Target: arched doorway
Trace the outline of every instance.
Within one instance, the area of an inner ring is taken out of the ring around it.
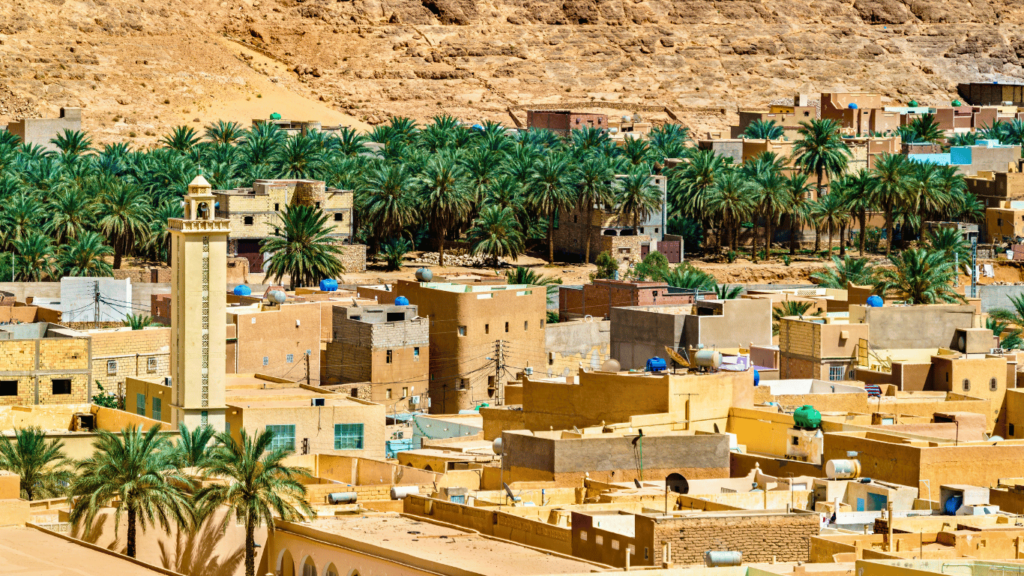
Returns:
[[[325,568],[323,576],[339,576],[338,570],[333,563],[329,563]]]
[[[296,576],[295,571],[294,560],[289,550],[285,549],[280,556],[277,565],[277,573],[281,576]]]
[[[688,482],[681,474],[673,473],[666,477],[666,486],[669,491],[680,494],[687,494],[689,489]]]
[[[301,576],[319,576],[317,572],[316,566],[312,558],[307,556],[304,560],[302,564],[302,571]]]

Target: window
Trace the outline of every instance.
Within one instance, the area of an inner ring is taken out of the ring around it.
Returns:
[[[4,381],[0,381],[0,396],[18,396],[18,380],[6,380]]]
[[[595,539],[595,543],[600,546],[601,545],[603,545],[603,536],[601,535],[596,535]]]
[[[627,553],[630,555],[635,555],[635,549],[634,545],[630,544],[628,545],[627,546]]]
[[[265,366],[268,366],[269,362],[269,357],[265,356],[264,355],[262,363],[264,367]]]
[[[387,350],[386,353],[386,362],[387,364],[391,364],[393,359],[393,354],[392,350]]]
[[[1008,423],[1008,435],[1012,437],[1016,435],[1015,434],[1014,424],[1010,423],[1009,425]]]
[[[117,375],[117,360],[107,360],[107,375]]]
[[[620,549],[620,544],[618,540],[612,539],[611,544],[612,549],[616,550]]]
[[[52,381],[52,395],[67,395],[71,394],[72,384],[70,379],[56,379]]]
[[[321,203],[319,202],[315,202],[315,206],[316,208],[320,208],[321,207]]]
[[[388,400],[392,399],[392,390],[390,389],[386,389],[386,399]]]
[[[580,531],[580,540],[583,541],[587,541],[588,537],[587,532],[585,531]]]
[[[969,379],[964,379],[963,382],[962,387],[963,385],[963,391],[970,391],[970,384]]]
[[[528,321],[524,321],[524,331],[528,331]]]
[[[657,298],[658,294],[658,292],[659,291],[655,290],[651,292],[654,298]]]
[[[359,450],[363,449],[363,424],[335,424],[335,435],[334,448],[337,450]]]
[[[344,214],[342,213],[335,213],[334,216],[334,221],[337,222],[343,222],[344,218]]]
[[[554,353],[552,352],[548,352],[548,365],[553,365],[554,361]]]
[[[659,228],[655,228],[655,234],[658,234],[659,232]]]
[[[294,361],[294,355],[292,354],[287,354],[286,357],[286,362],[289,363],[293,363]]]
[[[230,422],[225,422],[225,433],[230,436],[231,432],[231,429]]]
[[[245,226],[250,226],[254,224],[254,218],[251,216],[245,216],[243,220]]]
[[[459,380],[458,389],[460,390],[464,390],[468,387],[469,381],[468,379],[464,378],[463,378]]]
[[[284,449],[293,451],[295,447],[295,425],[267,425],[266,429],[273,434],[273,438],[269,446],[270,450]]]
[[[458,329],[458,335],[461,336],[466,336],[466,326],[459,326]]]
[[[152,398],[152,418],[155,420],[162,420],[162,400],[159,398]]]
[[[829,366],[829,381],[841,381],[845,379],[845,374],[846,366]]]
[[[303,567],[303,576],[317,576],[316,571],[316,567],[310,564],[305,564]]]
[[[647,560],[649,559],[649,551],[648,547],[645,547],[644,550],[644,559]]]
[[[136,412],[138,415],[145,416],[146,412],[146,398],[145,394],[138,393],[136,400]]]
[[[358,389],[356,388],[352,388],[350,391],[350,396],[354,398],[357,398],[358,396]]]
[[[990,381],[990,391],[997,391],[998,389],[997,379],[995,378],[991,378]]]
[[[508,333],[509,331],[509,322],[505,322],[505,332]]]
[[[274,209],[275,211],[279,211],[280,210],[280,206],[279,203],[275,203],[274,205]]]
[[[413,355],[414,361],[418,361],[419,359],[419,355],[420,351],[419,347],[414,347],[413,351]]]
[[[156,357],[148,357],[147,360],[147,370],[150,372],[155,372],[158,367],[158,362]]]
[[[208,423],[208,411],[201,411],[201,425],[206,426]]]
[[[484,330],[485,328],[485,334],[489,334],[489,324],[485,324]]]
[[[792,439],[792,445],[794,446],[798,446],[799,444],[799,438],[798,436],[794,436]]]

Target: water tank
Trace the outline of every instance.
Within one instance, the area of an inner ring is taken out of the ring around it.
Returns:
[[[707,567],[739,566],[742,562],[742,553],[738,551],[709,551],[705,553],[705,559]]]
[[[328,502],[331,504],[343,504],[356,502],[357,498],[357,492],[339,492],[337,493],[330,493],[328,496]]]
[[[759,371],[755,369],[754,370],[754,376],[753,374],[754,380],[754,385],[755,387],[759,386],[760,378]]]
[[[951,104],[955,107],[959,107],[963,105],[961,101],[959,100],[953,100]]]
[[[645,371],[652,372],[658,372],[663,371],[667,369],[667,364],[665,360],[659,357],[651,357],[646,363]]]
[[[283,117],[280,114],[275,112],[270,115],[270,119],[273,120],[279,120]]]
[[[604,372],[617,372],[621,371],[621,365],[617,360],[613,359],[609,359],[601,364],[600,370]]]
[[[402,296],[398,296],[395,300],[394,304],[398,306],[405,306],[409,305],[409,301],[406,297]]]
[[[333,279],[322,279],[319,284],[320,291],[332,292],[337,291],[338,287],[338,282]]]
[[[400,500],[411,494],[419,494],[419,486],[393,486],[390,491],[391,500]]]
[[[961,507],[963,500],[963,496],[960,494],[956,494],[947,499],[944,505],[943,510],[946,515],[956,515],[957,510]]]
[[[428,282],[432,281],[433,276],[432,271],[426,268],[418,268],[415,274],[416,279],[420,282]]]
[[[283,291],[277,290],[273,290],[268,293],[268,299],[272,302],[279,304],[285,303],[287,296]]]
[[[722,356],[720,352],[711,350],[698,350],[694,356],[694,363],[696,367],[717,369],[721,366]]]
[[[858,105],[855,103],[850,103],[848,106],[849,109],[858,109]]]
[[[912,107],[918,107],[919,105],[918,101],[914,100],[912,100],[909,102],[909,106]]]
[[[861,470],[861,466],[858,460],[848,460],[843,459],[839,460],[829,460],[826,464],[825,469],[827,478],[832,479],[848,479],[860,476]]]
[[[877,295],[872,295],[867,298],[866,302],[867,306],[872,307],[883,307],[884,301],[882,297]]]
[[[795,410],[793,415],[795,424],[798,428],[812,429],[816,429],[820,427],[821,421],[821,414],[812,405],[803,405]]]
[[[252,291],[247,285],[241,284],[236,286],[233,290],[233,294],[237,296],[250,296]]]

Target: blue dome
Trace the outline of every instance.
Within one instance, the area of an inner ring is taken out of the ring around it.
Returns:
[[[858,109],[858,105],[855,103],[850,103],[848,106],[849,109]]]
[[[405,306],[409,305],[409,301],[406,297],[402,296],[398,296],[395,300],[395,305],[400,306]]]
[[[320,290],[330,292],[336,291],[338,288],[338,282],[333,279],[324,279],[320,281],[319,286]]]
[[[237,296],[247,296],[251,295],[251,288],[243,284],[241,284],[236,286],[233,290],[233,294]]]
[[[760,379],[759,371],[755,369],[754,370],[754,385],[755,387],[759,385]]]
[[[866,302],[868,307],[883,307],[884,303],[883,299],[877,295],[872,295],[868,297]]]

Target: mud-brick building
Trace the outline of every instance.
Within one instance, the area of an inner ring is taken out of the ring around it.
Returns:
[[[170,349],[171,327],[154,327],[141,330],[126,328],[91,330],[83,332],[91,339],[91,354],[90,359],[92,374],[91,383],[100,382],[106,391],[113,392],[123,391],[126,378],[163,378],[170,375]]]
[[[90,377],[90,339],[83,334],[54,324],[40,323],[0,326],[0,405],[72,404],[89,402],[92,395],[92,385]]]
[[[351,306],[333,305],[333,335],[326,345],[325,370],[328,384],[358,383],[345,388],[350,395],[384,405],[389,413],[425,410],[429,402],[428,390],[430,370],[430,320],[420,316],[416,305],[392,305],[364,304]]]
[[[229,219],[231,232],[228,242],[228,255],[246,258],[249,262],[249,271],[258,273],[263,271],[263,256],[259,250],[260,241],[273,234],[275,224],[280,223],[279,214],[287,208],[298,205],[312,206],[327,212],[332,230],[329,236],[344,244],[351,244],[355,232],[353,217],[353,194],[351,190],[328,189],[323,181],[307,180],[255,180],[252,187],[213,192],[216,198],[216,217]],[[358,271],[353,268],[353,263],[347,263],[350,271]]]
[[[601,129],[608,128],[608,116],[604,114],[585,113],[566,110],[527,110],[527,124],[529,129],[545,129],[564,135],[569,134],[571,130],[579,130],[587,127]]]

